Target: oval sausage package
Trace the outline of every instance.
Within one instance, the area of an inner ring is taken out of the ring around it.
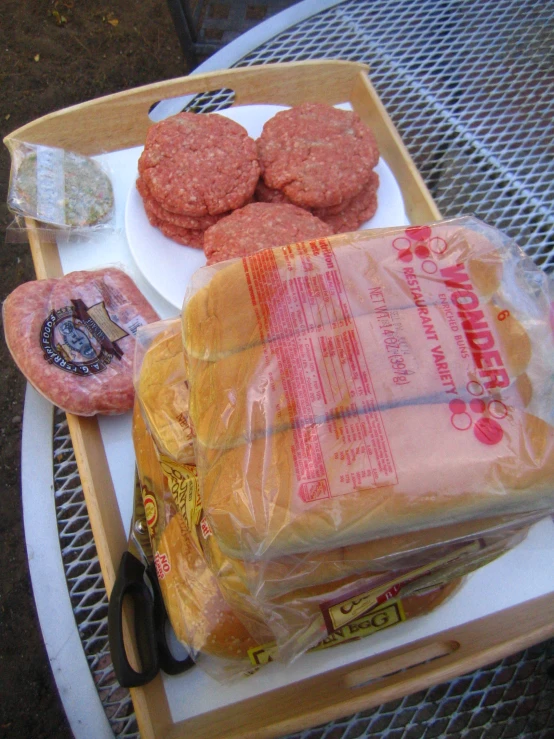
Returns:
[[[458,218],[424,226],[355,232],[267,250],[195,272],[183,306],[183,333],[190,392],[190,419],[196,434],[196,452],[202,502],[206,518],[223,554],[242,560],[275,560],[283,556],[329,550],[488,517],[546,515],[554,509],[554,346],[550,316],[552,295],[548,278],[508,237],[474,218]]]
[[[133,370],[136,331],[139,327],[158,320],[158,316],[129,276],[118,268],[109,267],[97,270],[72,272],[60,278],[31,281],[18,286],[3,302],[3,318],[6,343],[17,366],[36,390],[61,409],[77,415],[117,414],[132,410],[134,397]]]

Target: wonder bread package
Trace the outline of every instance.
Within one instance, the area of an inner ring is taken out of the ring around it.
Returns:
[[[197,271],[185,298],[182,320],[189,389],[189,414],[196,436],[196,455],[204,515],[223,555],[249,562],[330,550],[497,517],[519,520],[547,514],[554,509],[554,450],[553,407],[554,349],[550,319],[551,295],[547,277],[503,234],[471,217],[417,227],[364,231],[267,250]]]

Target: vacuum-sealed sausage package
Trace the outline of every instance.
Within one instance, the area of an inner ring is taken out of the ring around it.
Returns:
[[[139,329],[137,333],[134,368],[134,379],[136,394],[149,430],[160,452],[180,463],[195,463],[192,432],[188,420],[188,388],[184,360],[180,318],[176,318],[150,324]]]
[[[135,348],[135,335],[139,327],[158,320],[158,316],[132,280],[125,272],[111,266],[97,270],[72,272],[58,279],[37,280],[21,284],[3,302],[3,319],[6,342],[15,363],[35,389],[54,404],[70,413],[86,416],[123,413],[132,409],[134,396],[133,367]]]
[[[196,454],[204,516],[223,554],[241,560],[277,560],[284,556],[326,551],[488,518],[545,515],[554,509],[554,346],[550,319],[551,293],[547,276],[501,233],[473,218],[459,218],[424,226],[359,232],[261,251],[245,258],[198,270],[186,295],[182,314],[185,355],[190,391],[189,416],[196,435]]]

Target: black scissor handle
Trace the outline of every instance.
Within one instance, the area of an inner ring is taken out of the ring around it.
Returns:
[[[110,597],[108,611],[108,634],[112,661],[117,679],[122,687],[136,687],[148,684],[156,675],[160,669],[157,644],[157,632],[155,620],[155,600],[144,579],[145,566],[128,551],[123,554],[115,583]],[[123,604],[125,597],[131,597],[134,607],[134,624],[137,647],[142,670],[138,672],[132,668],[128,660],[123,635]]]
[[[169,621],[154,564],[152,562],[147,569],[147,573],[154,592],[154,621],[159,663],[160,668],[168,675],[177,675],[182,673],[194,666],[194,662],[190,655],[180,660],[174,657],[168,644],[167,639],[166,625]]]

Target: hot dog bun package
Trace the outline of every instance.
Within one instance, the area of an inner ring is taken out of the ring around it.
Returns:
[[[197,463],[204,514],[223,554],[242,560],[274,560],[287,555],[330,550],[395,536],[499,516],[545,515],[554,509],[554,440],[552,392],[554,369],[550,284],[547,277],[503,234],[473,218],[460,218],[425,226],[358,232],[262,251],[245,258],[198,270],[186,295],[182,314],[184,342],[190,392],[189,415],[196,438]]]

